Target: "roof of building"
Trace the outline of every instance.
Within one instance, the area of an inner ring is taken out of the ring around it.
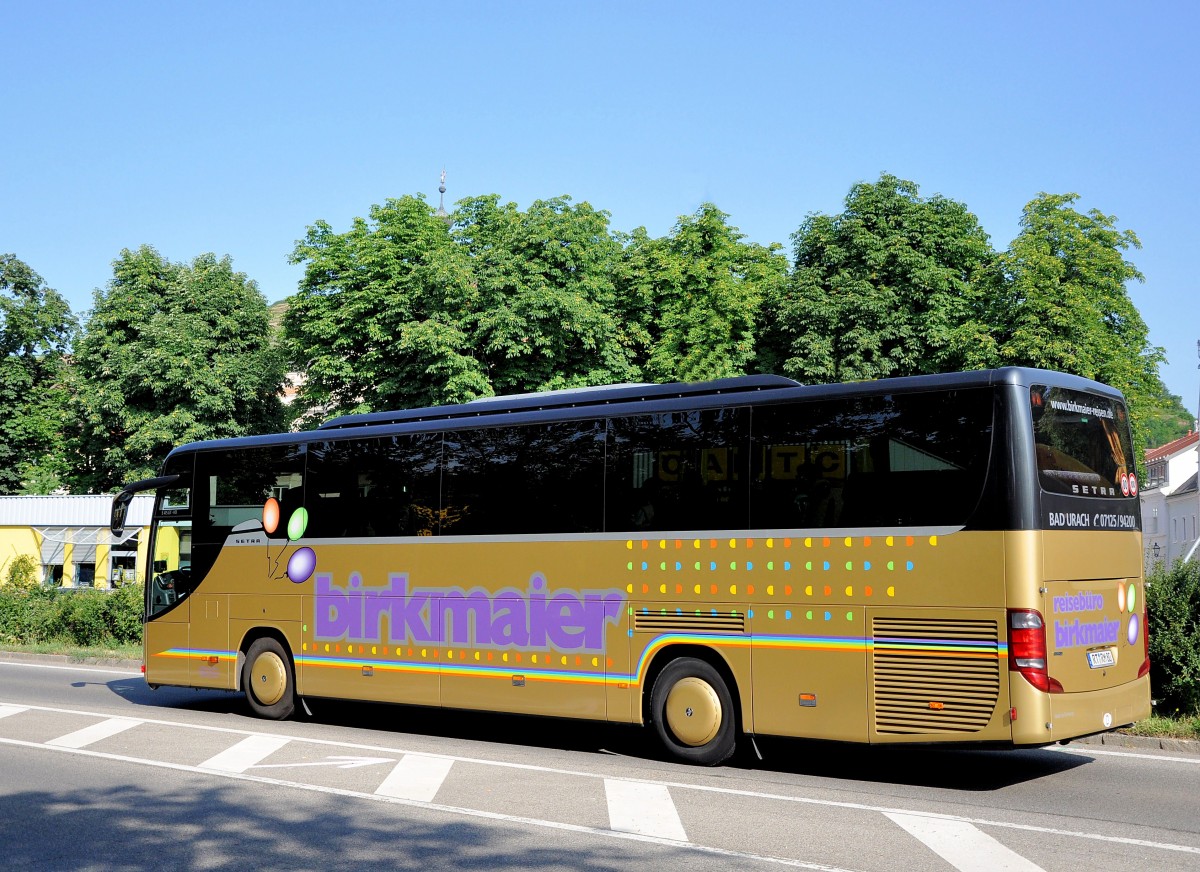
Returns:
[[[1149,462],[1169,457],[1194,445],[1200,440],[1200,434],[1190,431],[1186,436],[1182,437],[1157,448],[1147,449],[1145,453],[1145,460]]]
[[[108,527],[110,523],[112,495],[62,495],[58,496],[0,496],[0,527]],[[150,495],[134,496],[127,515],[127,529],[149,525],[154,496]]]
[[[1169,496],[1174,497],[1186,494],[1195,494],[1199,490],[1198,481],[1200,481],[1200,473],[1192,475],[1190,478],[1172,492]]]

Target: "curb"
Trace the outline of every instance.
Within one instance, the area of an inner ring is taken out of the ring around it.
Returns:
[[[1071,741],[1070,746],[1102,746],[1106,748],[1134,750],[1158,750],[1187,755],[1200,756],[1200,740],[1160,737],[1137,736],[1118,732],[1097,735]]]
[[[113,657],[109,658],[88,656],[80,658],[59,654],[45,654],[15,651],[0,650],[0,660],[40,663],[46,664],[84,666],[102,666],[126,668],[136,671],[140,671],[142,665],[140,660],[133,660]]]

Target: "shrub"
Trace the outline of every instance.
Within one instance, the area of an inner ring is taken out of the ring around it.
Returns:
[[[1158,714],[1187,717],[1200,714],[1200,562],[1190,561],[1186,563],[1178,562],[1169,570],[1160,564],[1149,574],[1147,597],[1152,694],[1158,702]]]
[[[142,639],[142,622],[144,606],[144,587],[140,583],[127,585],[106,596],[109,609],[108,622],[113,640],[119,643],[138,644]]]
[[[37,588],[27,592],[0,587],[0,644],[28,644],[54,641],[81,646],[102,646],[114,643],[138,644],[142,637],[142,585],[130,585],[117,591],[87,590],[78,591],[57,589]]]
[[[19,591],[28,592],[40,586],[39,566],[32,557],[26,554],[15,556],[7,565],[4,575],[4,587],[6,591]]]
[[[59,598],[59,631],[56,636],[65,641],[70,641],[82,646],[98,646],[111,641],[112,635],[107,621],[108,613],[107,594],[96,590],[87,590],[68,594],[62,594]]]

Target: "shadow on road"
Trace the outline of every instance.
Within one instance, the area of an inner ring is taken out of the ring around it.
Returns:
[[[617,850],[596,840],[571,839],[570,848],[549,846],[550,839],[531,839],[525,828],[497,826],[379,803],[348,803],[340,797],[295,793],[268,786],[217,784],[202,776],[165,779],[161,785],[129,783],[107,788],[83,775],[83,784],[62,789],[27,790],[0,795],[0,841],[5,869],[158,869],[253,870],[352,869],[608,870],[638,868],[638,854],[647,867],[685,863],[689,852],[625,843]]]

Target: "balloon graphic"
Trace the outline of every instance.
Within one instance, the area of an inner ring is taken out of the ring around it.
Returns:
[[[1136,587],[1131,583],[1128,588],[1127,603],[1130,612],[1134,612],[1136,607]]]
[[[295,541],[302,537],[307,526],[308,520],[308,514],[306,509],[302,507],[295,510],[288,522],[287,531],[289,540]]]
[[[1117,599],[1119,611],[1123,613],[1126,609],[1126,589],[1124,585],[1118,584],[1117,593]]]
[[[1130,645],[1134,645],[1137,641],[1139,637],[1139,628],[1140,624],[1138,614],[1134,614],[1130,616],[1127,633],[1127,640]]]
[[[296,551],[288,561],[287,570],[288,578],[295,583],[301,583],[307,580],[315,571],[316,563],[316,556],[314,550],[308,547],[302,547]]]
[[[278,526],[280,518],[280,507],[278,501],[274,498],[269,498],[263,506],[262,519],[263,529],[269,534],[274,533]]]

